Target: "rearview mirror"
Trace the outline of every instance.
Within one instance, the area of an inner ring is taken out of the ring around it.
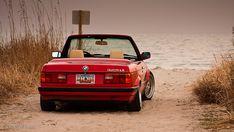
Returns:
[[[141,58],[144,60],[149,59],[151,56],[150,52],[144,52],[141,54]]]
[[[59,51],[53,51],[52,53],[52,57],[55,58],[60,58],[61,56],[61,52]]]
[[[98,45],[108,45],[107,41],[102,41],[104,40],[100,41],[96,41],[95,44]]]

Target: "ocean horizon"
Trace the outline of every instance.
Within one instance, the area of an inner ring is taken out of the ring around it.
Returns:
[[[211,68],[217,62],[218,58],[223,57],[228,53],[232,51],[233,54],[234,47],[232,43],[232,34],[169,34],[163,33],[165,34],[156,34],[132,35],[132,36],[141,52],[146,51],[151,52],[151,58],[146,61],[151,69],[159,68],[170,69],[188,69],[203,70],[207,70]]]

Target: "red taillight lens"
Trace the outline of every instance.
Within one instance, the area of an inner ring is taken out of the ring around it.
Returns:
[[[119,83],[119,79],[118,74],[110,73],[106,73],[105,76],[105,83],[116,83],[114,84]]]
[[[105,75],[104,82],[107,84],[112,84],[110,83],[117,84],[128,84],[132,82],[131,74],[129,73],[106,73]]]
[[[130,73],[127,73],[127,75],[126,73],[123,81],[126,83],[132,83],[132,77]]]
[[[41,83],[66,83],[67,81],[66,73],[41,73]]]
[[[41,83],[47,82],[46,81],[45,73],[41,73]]]

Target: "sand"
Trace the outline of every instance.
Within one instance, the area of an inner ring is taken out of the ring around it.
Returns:
[[[208,131],[202,127],[199,119],[203,111],[203,107],[197,101],[195,97],[192,93],[192,89],[191,84],[200,76],[205,73],[205,71],[191,70],[173,70],[155,69],[153,71],[156,81],[156,91],[152,100],[143,102],[143,109],[139,112],[129,112],[119,109],[112,108],[96,109],[89,108],[81,109],[76,109],[50,112],[41,112],[39,105],[39,94],[35,93],[27,96],[19,97],[15,100],[1,106],[0,117],[0,131],[10,131],[25,132],[30,131],[39,132],[54,131],[59,132],[72,131],[76,132],[80,131],[85,132],[85,131],[94,132],[123,132],[136,132],[140,131],[145,132],[151,131],[164,132],[201,131]]]

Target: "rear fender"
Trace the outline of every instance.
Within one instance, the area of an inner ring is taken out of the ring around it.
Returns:
[[[147,83],[150,79],[150,75],[152,74],[149,69],[148,71],[147,69],[144,80],[141,84],[140,87],[141,85],[140,90],[142,92],[143,92],[145,88]]]
[[[141,77],[140,79],[139,75],[133,84],[135,86],[140,86],[141,81]]]
[[[152,74],[148,69],[145,75],[145,81],[151,80],[150,79],[150,74]]]

